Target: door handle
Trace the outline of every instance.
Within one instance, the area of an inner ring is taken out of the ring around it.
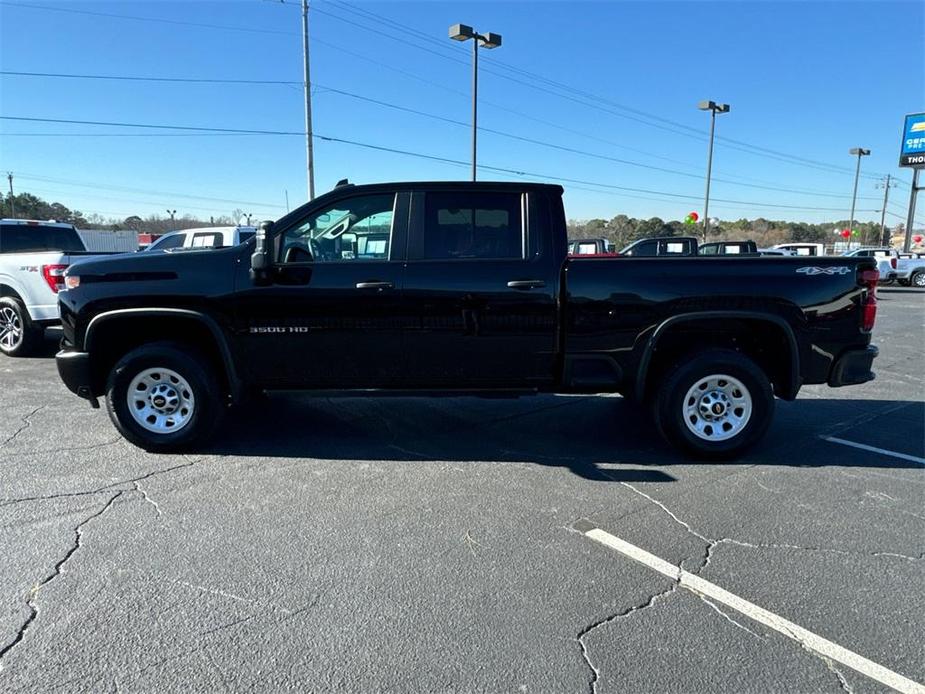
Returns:
[[[383,281],[368,281],[364,282],[357,282],[355,286],[358,289],[374,289],[378,290],[393,289],[395,285],[391,282]]]
[[[521,290],[527,290],[537,288],[542,288],[546,286],[545,280],[513,280],[507,282],[507,287],[509,288]]]

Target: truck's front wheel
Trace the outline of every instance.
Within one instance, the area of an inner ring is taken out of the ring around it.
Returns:
[[[736,351],[717,349],[701,353],[675,367],[667,376],[653,403],[657,427],[668,442],[698,458],[727,459],[740,455],[757,442],[766,432],[774,413],[774,396],[768,377],[754,362]]]
[[[156,452],[185,450],[203,442],[214,432],[223,414],[220,388],[208,361],[178,344],[161,342],[141,346],[122,357],[109,374],[106,393],[107,409],[115,426],[126,439],[145,450]]]

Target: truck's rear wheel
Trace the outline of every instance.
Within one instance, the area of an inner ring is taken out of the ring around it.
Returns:
[[[203,442],[214,432],[223,414],[221,392],[213,371],[207,360],[183,346],[173,343],[159,342],[142,346],[126,354],[109,373],[106,392],[107,407],[111,420],[122,435],[133,444],[153,452],[162,452],[189,449]]]
[[[1,297],[0,302],[0,351],[9,356],[14,357],[28,356],[36,352],[43,338],[44,330],[41,326],[35,326],[23,304],[13,297]]]
[[[736,351],[717,349],[701,353],[675,367],[667,376],[653,403],[656,422],[661,434],[669,443],[698,458],[725,459],[736,457],[755,444],[766,432],[774,413],[774,396],[768,377],[754,362]]]
[[[910,278],[910,285],[921,288],[925,288],[925,271],[916,271]]]

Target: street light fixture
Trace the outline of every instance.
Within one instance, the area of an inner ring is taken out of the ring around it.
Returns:
[[[711,100],[705,100],[698,103],[698,108],[705,111],[709,110],[711,113],[711,119],[706,179],[705,202],[703,216],[704,221],[703,232],[703,239],[706,241],[710,221],[708,213],[713,151],[714,140],[715,120],[717,113],[727,113],[731,110],[729,104],[719,104]]]
[[[852,199],[851,209],[849,221],[849,229],[852,233],[854,230],[854,218],[856,203],[857,190],[858,186],[861,158],[871,154],[871,150],[862,148],[851,148],[848,153],[853,156],[857,156],[857,162]]]
[[[501,46],[502,38],[500,34],[491,33],[481,34],[475,31],[472,27],[462,24],[454,24],[449,29],[449,38],[461,42],[472,39],[473,43],[472,86],[472,180],[475,181],[477,177],[477,101],[478,79],[478,49],[480,45],[487,49],[493,49]]]

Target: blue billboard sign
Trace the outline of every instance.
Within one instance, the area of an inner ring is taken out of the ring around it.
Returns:
[[[900,166],[919,168],[925,168],[925,113],[905,115],[900,161]]]

